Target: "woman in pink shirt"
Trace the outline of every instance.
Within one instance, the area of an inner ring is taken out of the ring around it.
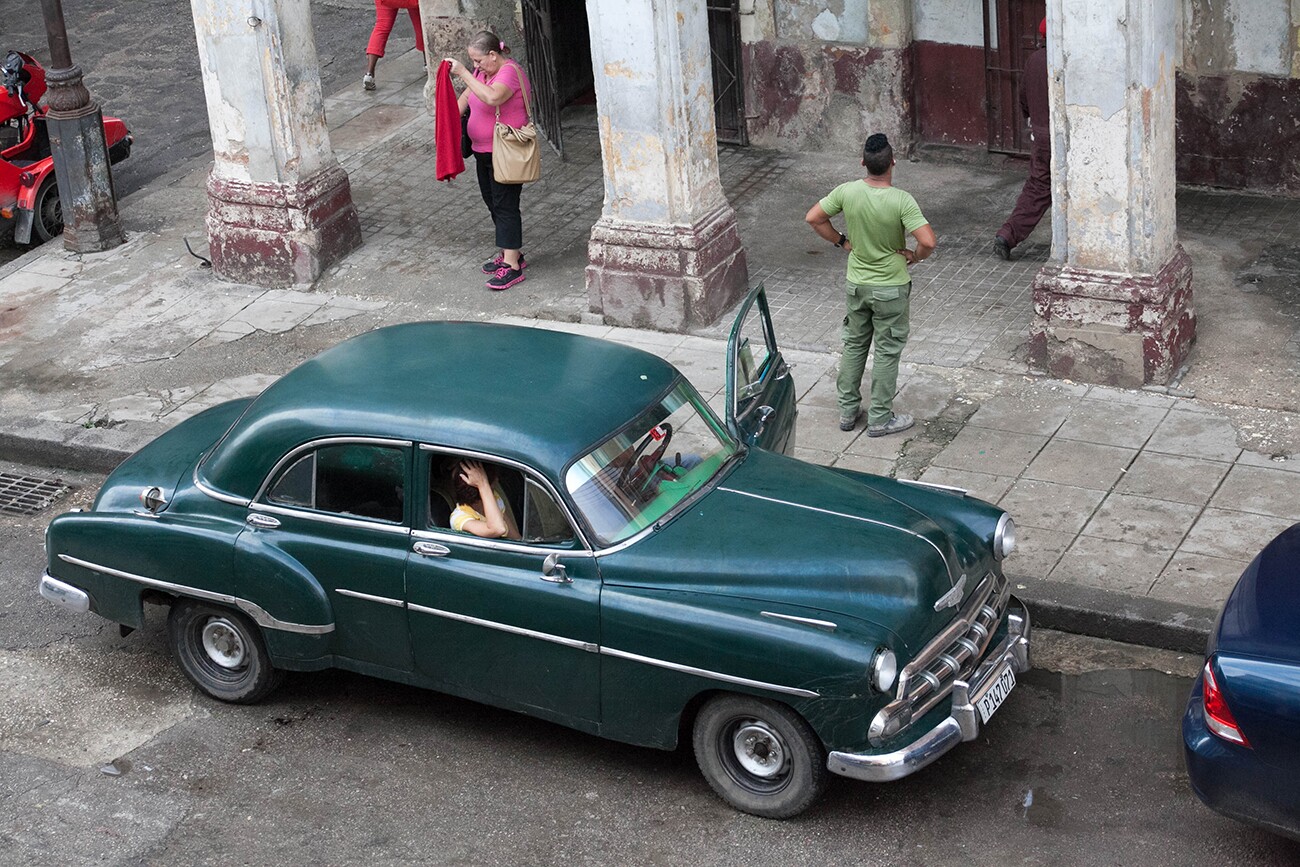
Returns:
[[[523,281],[526,262],[522,254],[522,220],[520,210],[521,184],[501,184],[494,179],[492,169],[493,132],[498,113],[502,122],[512,127],[522,127],[528,120],[523,87],[531,98],[531,87],[518,62],[509,59],[510,48],[492,31],[481,31],[472,38],[466,50],[473,65],[473,72],[456,59],[448,58],[451,73],[465,81],[466,88],[459,97],[460,112],[469,110],[468,133],[472,143],[480,189],[495,226],[495,239],[500,252],[482,265],[482,271],[490,276],[485,285],[495,290],[505,289]]]

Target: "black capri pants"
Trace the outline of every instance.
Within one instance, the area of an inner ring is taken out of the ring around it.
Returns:
[[[478,181],[482,197],[488,208],[495,226],[495,243],[502,250],[517,250],[522,248],[522,219],[520,209],[520,198],[523,184],[501,184],[494,180],[492,166],[492,154],[474,152]]]

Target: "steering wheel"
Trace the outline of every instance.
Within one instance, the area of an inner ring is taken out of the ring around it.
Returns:
[[[673,434],[672,424],[665,422],[652,429],[636,446],[629,461],[615,484],[639,502],[645,499],[646,490],[654,479],[654,469],[664,454]],[[663,435],[652,455],[642,456],[654,439],[654,430],[663,430]]]

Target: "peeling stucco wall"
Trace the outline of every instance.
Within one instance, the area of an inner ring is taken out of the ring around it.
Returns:
[[[1177,81],[1178,171],[1180,181],[1233,188],[1243,187],[1300,194],[1300,67],[1300,0],[1184,0],[1184,61]]]
[[[857,149],[872,132],[885,132],[897,143],[911,142],[910,78],[911,0],[748,0],[741,4],[748,130],[753,144],[818,150]]]
[[[326,127],[318,63],[307,6],[278,0],[259,0],[238,4],[225,0],[191,0],[215,159],[214,174],[236,181],[294,183],[335,163]]]

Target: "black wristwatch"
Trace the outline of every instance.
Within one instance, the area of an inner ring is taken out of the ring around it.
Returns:
[[[840,232],[838,239],[834,244],[837,248],[842,248],[845,242],[848,240],[846,235]]]

